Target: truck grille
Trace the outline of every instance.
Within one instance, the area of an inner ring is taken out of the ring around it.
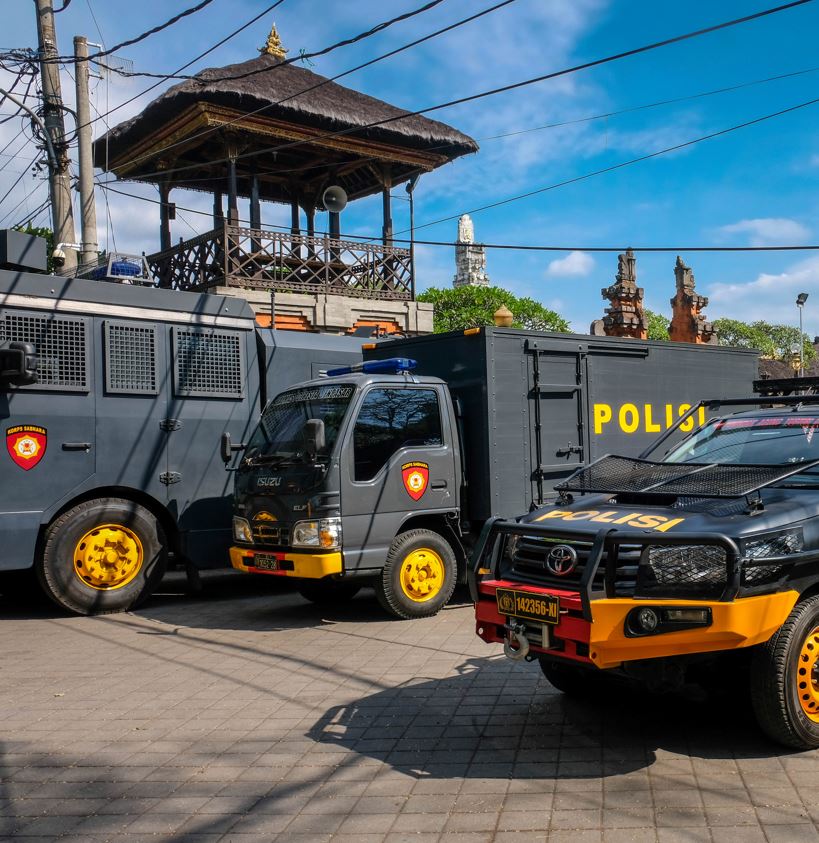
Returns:
[[[277,523],[273,523],[257,522],[252,524],[252,532],[255,545],[285,547],[289,546],[290,526]]]
[[[578,588],[586,566],[592,546],[591,542],[544,538],[522,535],[518,540],[511,557],[511,565],[503,574],[530,583],[571,590]],[[631,597],[635,591],[640,557],[642,548],[638,545],[620,545],[615,580],[615,597]],[[548,555],[557,545],[565,545],[574,549],[578,558],[576,566],[570,573],[558,577],[547,566]],[[604,590],[605,583],[606,554],[604,554],[593,581],[593,589]]]

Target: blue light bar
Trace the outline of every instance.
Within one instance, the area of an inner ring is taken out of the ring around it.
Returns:
[[[397,374],[414,370],[417,366],[417,361],[409,358],[398,357],[381,360],[368,361],[330,370],[326,373],[328,377],[334,377],[358,373],[369,374]]]

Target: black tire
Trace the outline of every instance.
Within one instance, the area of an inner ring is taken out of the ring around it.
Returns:
[[[819,596],[814,596],[797,604],[785,622],[769,641],[754,650],[750,675],[752,704],[759,725],[768,736],[779,743],[799,749],[819,748],[819,723],[807,716],[800,701],[800,693],[811,699],[812,671],[800,660],[803,646],[819,651],[819,636],[815,633],[819,625]],[[814,702],[817,718],[819,718],[819,706]]]
[[[362,584],[352,581],[323,580],[304,580],[300,582],[297,589],[299,594],[307,600],[322,607],[331,607],[346,604],[362,589]]]
[[[41,586],[47,595],[59,606],[77,614],[86,615],[123,611],[133,607],[141,600],[147,598],[161,579],[167,566],[168,552],[165,536],[160,523],[148,509],[132,501],[116,498],[102,498],[81,503],[62,514],[47,529],[42,553],[36,564],[36,573]],[[74,561],[80,556],[80,540],[102,525],[115,525],[123,528],[138,539],[142,549],[141,562],[131,565],[132,579],[114,587],[94,587],[80,577]]]
[[[410,619],[434,616],[448,602],[455,588],[457,576],[457,560],[449,543],[437,533],[424,529],[413,529],[398,535],[393,541],[388,552],[385,566],[375,584],[378,601],[385,610],[396,618]],[[441,574],[429,579],[437,581],[437,587],[431,596],[413,600],[402,586],[402,577],[406,575],[405,567],[411,564],[410,557],[414,554],[419,554],[415,559],[422,559],[425,551],[435,560],[434,568],[441,568]]]
[[[539,659],[540,667],[545,678],[558,690],[570,697],[587,698],[596,693],[599,689],[601,678],[595,674],[595,669],[561,663],[548,659]]]

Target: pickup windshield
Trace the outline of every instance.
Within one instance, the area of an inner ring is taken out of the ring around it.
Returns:
[[[741,465],[755,464],[782,465],[810,462],[819,459],[819,416],[805,416],[791,415],[719,419],[709,423],[675,448],[663,460],[672,463],[715,463]],[[788,485],[809,482],[815,485],[819,479],[818,469],[811,469],[804,474],[787,478]]]
[[[309,419],[323,420],[325,429],[325,447],[317,454],[318,460],[327,459],[336,441],[341,424],[355,390],[351,384],[329,384],[325,386],[306,387],[287,391],[279,395],[267,406],[246,450],[246,459],[252,462],[282,464],[303,459],[305,454],[304,424]]]

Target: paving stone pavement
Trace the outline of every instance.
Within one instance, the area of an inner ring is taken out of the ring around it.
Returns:
[[[570,701],[544,682],[537,665],[512,663],[474,636],[471,606],[463,599],[427,621],[401,622],[387,620],[367,590],[343,607],[321,611],[275,582],[236,575],[208,576],[204,593],[187,597],[179,575],[168,577],[159,594],[137,612],[92,618],[70,617],[0,595],[0,841],[185,841],[345,843],[563,843],[731,843],[819,841],[819,752],[787,753],[760,736],[741,693],[718,704],[609,692],[587,702]]]

